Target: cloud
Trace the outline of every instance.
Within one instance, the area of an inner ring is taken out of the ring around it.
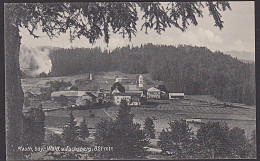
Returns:
[[[243,41],[239,39],[237,40],[231,44],[228,50],[241,51],[251,51],[249,50],[248,50],[252,45],[249,46],[248,43],[246,43]]]
[[[211,44],[219,44],[223,43],[223,42],[222,38],[218,35],[214,34],[212,31],[208,30],[204,30],[201,28],[200,28],[195,32],[190,32],[192,31],[187,32],[186,36],[187,38],[187,43],[199,45],[204,45],[208,46],[209,42]]]

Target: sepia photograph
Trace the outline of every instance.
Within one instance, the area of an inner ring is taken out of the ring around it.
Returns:
[[[4,3],[4,44],[5,66],[5,112],[6,160],[140,160],[233,159],[257,159],[256,126],[256,86],[255,63],[255,1],[238,1],[148,2],[126,2],[80,2]]]

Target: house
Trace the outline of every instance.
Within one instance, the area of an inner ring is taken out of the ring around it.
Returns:
[[[198,130],[201,126],[201,125],[206,124],[201,120],[203,119],[186,119],[186,122],[191,130],[191,133],[192,131],[194,135],[196,135]]]
[[[150,99],[160,99],[160,90],[155,87],[152,87],[148,89],[147,92],[147,98]]]
[[[85,93],[86,95],[86,91],[56,91],[51,93],[51,98],[53,98],[53,99],[62,95],[67,96],[65,97],[75,98],[83,96]]]
[[[184,99],[184,93],[169,93],[169,99]]]
[[[126,100],[127,104],[127,105],[131,105],[134,106],[142,104],[140,102],[140,100],[142,93],[138,92],[140,93],[129,92],[131,93],[117,93],[113,95],[114,101],[113,101],[115,105],[120,105],[121,101],[122,100]]]
[[[89,92],[85,92],[87,93],[82,96],[77,98],[76,101],[76,105],[81,106],[89,105],[93,105],[97,103],[97,97],[91,93]]]
[[[92,104],[96,103],[96,99],[97,97],[90,92],[82,91],[55,91],[57,92],[53,92],[51,95],[52,100],[55,100],[62,95],[68,98],[69,100],[69,101],[73,102],[78,105],[86,105],[87,102],[94,103]]]
[[[133,94],[131,95],[130,104],[128,105],[136,106],[141,105],[141,103],[140,99],[141,95],[137,94]]]
[[[125,93],[115,93],[113,97],[114,97],[114,101],[113,101],[115,105],[120,105],[121,101],[122,100],[126,100],[127,104],[129,105],[130,104],[131,96]]]

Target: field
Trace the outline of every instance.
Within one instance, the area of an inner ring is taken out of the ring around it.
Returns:
[[[157,137],[163,128],[169,128],[168,123],[177,119],[183,119],[198,118],[203,120],[203,122],[212,121],[218,121],[224,123],[225,121],[230,128],[237,127],[244,129],[247,135],[251,135],[252,130],[256,128],[256,112],[254,109],[240,108],[231,107],[215,106],[210,106],[202,103],[198,100],[191,100],[175,101],[169,100],[167,105],[164,100],[164,104],[160,104],[154,107],[131,107],[131,111],[135,116],[134,121],[139,123],[139,124],[143,125],[146,117],[154,118],[154,121]],[[106,110],[112,117],[115,117],[118,107],[113,107],[115,108],[110,108]],[[194,98],[197,96],[193,96]]]

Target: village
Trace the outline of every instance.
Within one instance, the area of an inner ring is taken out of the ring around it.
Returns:
[[[52,99],[55,100],[62,95],[68,98],[72,103],[73,101],[77,104],[73,104],[72,107],[83,106],[87,106],[90,104],[94,104],[99,103],[103,104],[108,103],[115,105],[120,105],[121,100],[126,100],[127,104],[131,106],[136,106],[140,105],[144,103],[146,99],[184,99],[184,93],[175,93],[161,90],[156,87],[151,87],[144,84],[143,76],[139,75],[136,79],[129,79],[126,77],[122,77],[116,76],[114,83],[110,82],[111,89],[101,87],[99,90],[93,91],[83,91],[79,90],[77,91],[69,90],[57,91],[52,93],[51,96]],[[86,81],[92,81],[92,76],[90,73],[90,79]],[[106,86],[109,87],[109,83],[107,83]],[[160,86],[165,88],[163,85]]]
[[[127,104],[131,106],[135,106],[144,105],[147,103],[147,100],[163,100],[184,99],[184,93],[179,93],[169,92],[160,81],[157,87],[152,83],[148,84],[144,81],[143,75],[136,75],[135,78],[129,78],[125,75],[116,75],[114,79],[98,80],[98,87],[93,89],[93,85],[91,88],[86,87],[94,81],[93,75],[90,73],[88,79],[77,79],[73,84],[69,83],[65,88],[49,93],[51,98],[47,101],[42,102],[45,111],[57,109],[55,108],[48,108],[48,102],[52,101],[57,103],[60,102],[60,106],[65,106],[73,108],[82,107],[89,108],[98,104],[102,105],[106,104],[119,106],[122,100],[126,100]],[[42,91],[34,92],[27,91],[24,98],[28,98],[32,102],[39,102],[43,95],[48,95],[48,88],[50,88],[50,82],[46,82],[46,87],[39,89]],[[59,100],[63,96],[67,101],[63,102]],[[58,82],[63,82],[63,80],[59,78]]]
[[[161,152],[160,149],[156,149],[156,145],[160,133],[163,129],[168,127],[168,123],[177,119],[185,119],[195,136],[199,127],[209,121],[218,121],[227,123],[230,127],[234,127],[238,126],[245,129],[248,136],[255,127],[255,115],[253,107],[233,103],[232,105],[228,103],[221,102],[214,98],[207,96],[199,96],[186,95],[183,93],[172,91],[168,91],[163,85],[163,81],[153,81],[147,74],[126,74],[119,72],[109,72],[101,75],[85,74],[71,77],[55,78],[48,79],[42,78],[36,78],[29,80],[23,80],[23,88],[25,92],[25,100],[29,100],[30,103],[24,105],[24,116],[28,115],[36,109],[41,108],[45,114],[45,125],[47,133],[53,133],[62,134],[62,128],[68,122],[70,110],[72,110],[77,122],[81,122],[85,117],[87,121],[90,132],[89,142],[94,141],[95,127],[100,120],[104,119],[111,120],[115,120],[121,101],[124,99],[131,108],[131,111],[135,116],[133,121],[143,125],[145,118],[149,117],[154,120],[155,130],[155,139],[150,139],[150,145],[147,150],[156,154]],[[46,90],[54,86],[52,82],[65,84],[55,91]],[[38,79],[38,82],[31,82]]]

